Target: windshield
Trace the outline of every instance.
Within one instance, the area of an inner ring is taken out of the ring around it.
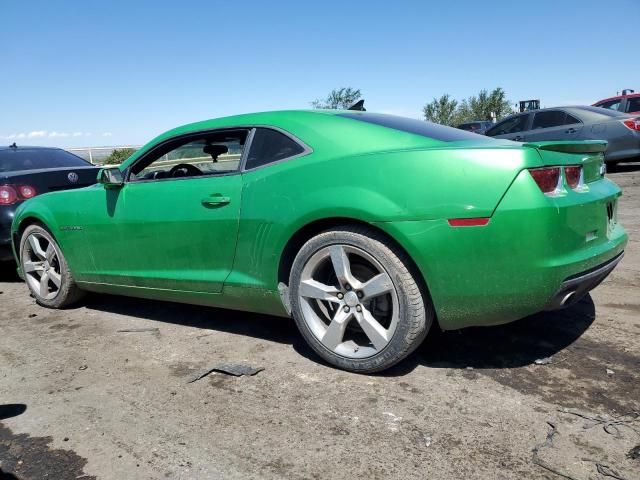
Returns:
[[[470,132],[425,121],[385,114],[355,112],[339,114],[340,116],[386,127],[405,132],[419,135],[444,142],[467,141],[490,141],[492,140]]]
[[[91,164],[76,156],[66,151],[59,149],[36,149],[22,148],[18,147],[4,150],[0,150],[0,172],[6,172],[52,168],[71,167],[83,167],[90,166]]]

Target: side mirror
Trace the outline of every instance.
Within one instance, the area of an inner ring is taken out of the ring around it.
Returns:
[[[100,169],[98,173],[98,183],[103,184],[107,188],[118,188],[124,185],[124,181],[122,173],[119,168],[110,168]]]

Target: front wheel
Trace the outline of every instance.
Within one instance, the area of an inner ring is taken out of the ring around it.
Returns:
[[[303,336],[317,354],[334,366],[354,372],[369,373],[383,370],[397,363],[417,348],[426,336],[434,318],[433,308],[429,296],[422,287],[406,255],[384,236],[371,228],[346,226],[324,232],[309,240],[302,248],[294,260],[290,277],[290,298],[294,319]]]
[[[45,307],[59,309],[70,305],[79,300],[83,293],[76,285],[60,248],[51,234],[44,228],[38,225],[30,225],[23,232],[20,243],[20,256],[21,268],[28,287],[37,303]]]

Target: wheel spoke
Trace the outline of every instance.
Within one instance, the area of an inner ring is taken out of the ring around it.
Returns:
[[[363,299],[375,297],[391,291],[393,289],[393,285],[391,279],[388,274],[384,273],[380,273],[372,278],[364,284],[361,288],[363,295]]]
[[[39,291],[40,295],[42,298],[46,298],[49,294],[49,273],[43,273],[43,274],[40,280],[40,287]]]
[[[51,264],[56,254],[55,249],[52,243],[49,243],[45,253],[46,259],[50,264]]]
[[[325,346],[333,351],[343,342],[344,334],[347,326],[349,322],[348,321],[351,317],[351,313],[344,312],[344,309],[339,309],[334,316],[321,341]]]
[[[338,291],[335,287],[326,285],[313,279],[305,280],[300,283],[299,294],[304,297],[328,301],[338,303],[341,301],[336,296]]]
[[[42,260],[46,260],[46,254],[41,247],[39,239],[34,235],[29,235],[28,240],[33,252],[36,256]]]
[[[332,264],[337,278],[341,285],[349,284],[354,287],[357,282],[352,275],[348,256],[343,247],[339,245],[334,245],[329,248]]]
[[[43,262],[41,261],[25,261],[23,267],[24,273],[41,272],[43,271],[44,267]]]
[[[360,312],[356,312],[356,317],[362,329],[377,350],[380,350],[388,344],[388,332],[373,316],[368,310],[364,309]]]
[[[51,269],[49,272],[49,277],[52,283],[58,288],[60,288],[61,284],[61,275]]]

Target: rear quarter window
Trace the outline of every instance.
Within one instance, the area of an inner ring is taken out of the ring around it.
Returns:
[[[305,148],[288,136],[280,132],[266,128],[257,128],[254,134],[247,159],[245,169],[251,169],[293,157],[301,154],[305,152]]]
[[[489,140],[474,133],[425,121],[385,114],[356,112],[351,113],[342,113],[338,116],[385,127],[404,132],[418,135],[443,142],[470,141]]]
[[[640,97],[635,97],[633,98],[628,98],[627,102],[626,111],[629,112],[640,112]]]

